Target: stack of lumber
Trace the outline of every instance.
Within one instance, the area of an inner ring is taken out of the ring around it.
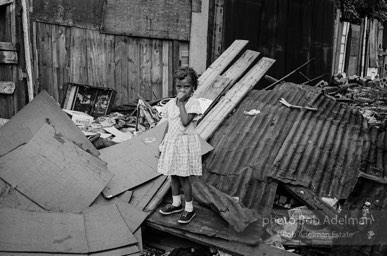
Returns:
[[[27,255],[140,255],[142,248],[141,224],[159,204],[169,189],[169,179],[157,173],[158,149],[167,124],[160,124],[129,140],[98,151],[47,93],[43,91],[30,103],[4,125],[0,127],[0,234],[0,254]],[[248,41],[237,40],[199,77],[199,87],[194,96],[212,100],[213,104],[205,114],[198,127],[201,137],[202,155],[213,149],[206,141],[210,137],[225,118],[254,86],[275,61],[264,57],[257,61],[259,53],[249,50],[242,52]]]

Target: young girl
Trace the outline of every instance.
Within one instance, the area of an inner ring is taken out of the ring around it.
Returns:
[[[163,118],[167,118],[168,122],[167,130],[159,149],[161,153],[158,164],[158,172],[167,175],[171,175],[171,186],[173,203],[167,205],[160,210],[161,214],[167,215],[180,212],[182,213],[178,220],[179,223],[188,223],[195,217],[195,213],[192,202],[192,187],[188,176],[196,175],[198,176],[202,175],[201,152],[199,138],[195,130],[197,121],[200,117],[201,110],[199,101],[191,97],[198,84],[196,71],[189,67],[181,67],[175,72],[174,77],[176,84],[177,97],[171,100],[166,104]],[[185,202],[184,211],[180,193],[180,185],[183,189]]]

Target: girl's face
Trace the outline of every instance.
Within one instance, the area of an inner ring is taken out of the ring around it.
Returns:
[[[186,100],[190,97],[193,92],[193,86],[191,77],[187,76],[182,80],[176,79],[176,90],[177,94],[182,93],[184,93],[184,97],[183,95],[184,100]]]

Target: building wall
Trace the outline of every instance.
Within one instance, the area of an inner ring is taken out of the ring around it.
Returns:
[[[254,50],[261,52],[261,56],[264,56],[276,59],[275,65],[269,70],[268,74],[278,79],[286,75],[312,58],[316,58],[316,60],[300,71],[310,78],[313,78],[331,72],[332,59],[333,53],[333,35],[335,15],[334,2],[329,0],[224,0],[223,37],[222,49],[226,49],[235,39],[245,39],[250,41],[248,48]],[[307,80],[299,74],[295,74],[286,81],[300,83]]]

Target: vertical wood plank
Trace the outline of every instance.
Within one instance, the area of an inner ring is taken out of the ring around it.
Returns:
[[[150,39],[142,39],[140,43],[141,64],[140,81],[141,86],[140,93],[144,99],[149,100],[153,99],[152,98],[152,90],[150,80],[151,82],[151,48]]]
[[[51,42],[52,48],[51,46],[52,58],[52,84],[51,82],[52,88],[52,95],[56,101],[59,101],[59,92],[60,88],[59,84],[60,68],[58,52],[59,53],[58,39],[59,33],[59,26],[55,25],[53,25],[52,27],[51,25],[52,31],[51,38]]]
[[[173,41],[171,41],[169,42],[168,51],[168,78],[169,82],[168,89],[168,96],[172,96],[173,95],[174,87],[173,75],[174,69],[174,56],[173,45]]]
[[[139,86],[140,62],[139,42],[139,38],[131,38],[130,41],[129,57],[128,72],[128,76],[129,81],[128,88],[128,100],[132,102],[136,100],[138,96],[137,97],[137,93],[139,93]]]
[[[70,59],[71,69],[71,82],[81,84],[88,84],[87,60],[87,54],[86,56],[87,49],[86,30],[73,27],[71,29],[71,55]]]
[[[157,40],[155,38],[152,42],[151,63],[151,86],[152,92],[151,99],[153,100],[158,99],[162,97],[162,49],[162,45],[161,40]]]
[[[121,87],[122,85],[121,92],[121,104],[127,104],[128,102],[128,88],[127,88],[129,84],[128,80],[129,62],[129,41],[127,37],[125,37],[123,41],[121,55],[122,53],[121,64]]]
[[[106,75],[106,79],[104,82],[107,87],[113,89],[115,89],[115,80],[116,82],[115,75],[115,54],[114,56],[115,49],[115,45],[114,36],[108,35],[105,36],[104,45],[104,51],[106,55],[105,68]]]
[[[162,98],[168,97],[169,83],[169,64],[169,42],[164,40],[162,43]]]
[[[122,103],[122,87],[123,89],[122,73],[125,72],[122,67],[123,57],[126,49],[124,41],[126,38],[122,36],[118,37],[119,36],[115,37],[115,86],[116,94],[115,101],[116,105],[121,105]]]

